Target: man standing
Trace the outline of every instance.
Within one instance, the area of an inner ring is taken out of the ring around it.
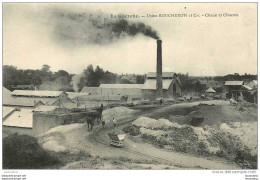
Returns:
[[[112,121],[113,122],[113,126],[116,127],[117,121],[114,117]]]
[[[102,123],[102,127],[103,129],[105,125],[105,121],[103,117],[104,116],[101,116]]]
[[[163,104],[163,98],[162,95],[159,101],[161,107]]]

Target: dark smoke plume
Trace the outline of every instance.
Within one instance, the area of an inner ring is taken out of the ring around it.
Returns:
[[[112,19],[108,16],[101,13],[99,14],[75,13],[60,11],[55,11],[54,16],[55,23],[54,35],[57,41],[61,43],[67,43],[75,45],[100,44],[107,44],[115,42],[120,39],[127,37],[133,37],[139,34],[156,39],[159,39],[157,32],[150,27],[145,24],[141,22],[131,22],[124,19]]]

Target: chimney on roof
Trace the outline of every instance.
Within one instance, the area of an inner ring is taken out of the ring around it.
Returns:
[[[163,92],[162,77],[162,40],[157,40],[157,62],[156,79],[156,98],[159,98],[163,96]]]

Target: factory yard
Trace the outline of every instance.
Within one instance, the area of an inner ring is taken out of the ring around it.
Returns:
[[[109,109],[103,111],[103,117],[107,123],[104,129],[99,125],[95,124],[93,132],[89,132],[86,123],[77,123],[55,127],[37,137],[41,146],[46,150],[58,157],[62,161],[57,167],[63,169],[246,169],[253,169],[257,168],[257,106],[249,103],[239,104],[235,106],[230,106],[229,101],[216,100],[212,101],[204,101],[190,102],[161,106],[140,107],[131,109],[127,107],[117,107]],[[125,139],[123,148],[118,148],[109,146],[110,139],[107,134],[110,130],[114,129],[112,122],[113,117],[118,120],[116,130],[122,130],[127,134]],[[51,166],[47,168],[57,168]]]

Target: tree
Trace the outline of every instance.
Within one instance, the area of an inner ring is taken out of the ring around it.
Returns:
[[[139,84],[144,84],[146,77],[145,75],[137,75],[136,78],[136,83]]]
[[[123,78],[122,80],[121,78],[120,84],[133,84],[127,79]]]
[[[200,81],[197,80],[193,85],[193,88],[192,89],[196,92],[202,92],[203,87],[202,86],[200,82]]]
[[[42,71],[45,72],[49,72],[51,67],[49,65],[45,64],[42,66]]]

